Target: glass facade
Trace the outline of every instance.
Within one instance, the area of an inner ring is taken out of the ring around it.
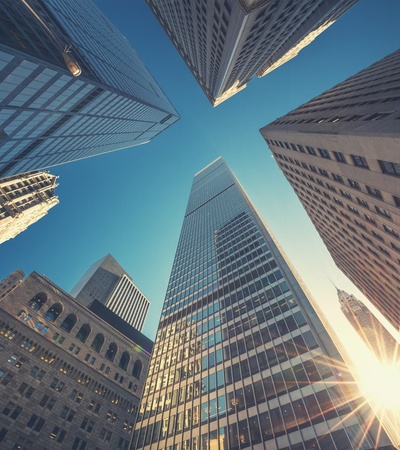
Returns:
[[[61,51],[40,23],[20,1],[5,0],[0,6],[0,114],[0,177],[56,165],[146,143],[179,119],[177,113],[127,40],[105,17],[90,0],[69,1],[63,0],[33,0],[29,2],[37,14],[48,26],[62,48],[72,44],[71,54],[82,67],[82,75],[77,78],[72,76],[65,66]]]
[[[131,449],[187,450],[260,448],[294,450],[315,449],[328,450],[363,449],[378,448],[375,431],[366,431],[367,421],[374,421],[372,414],[367,420],[356,412],[362,401],[342,360],[280,249],[238,182],[223,160],[219,158],[195,175],[169,283],[132,445]]]

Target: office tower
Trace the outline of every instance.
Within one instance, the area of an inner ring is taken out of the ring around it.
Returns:
[[[304,289],[290,267],[289,263],[237,180],[222,159],[218,158],[195,175],[171,274],[131,449],[179,449],[183,450],[252,448],[257,449],[363,449],[378,448],[380,443],[374,431],[367,432],[366,425],[373,422],[373,417],[362,418],[358,415],[360,402],[356,388],[337,350],[319,319]]]
[[[391,335],[375,317],[363,302],[357,299],[355,296],[337,288],[337,293],[341,309],[343,313],[353,327],[364,341],[368,348],[375,353],[378,358],[383,362],[394,362],[399,359],[399,353],[397,341]]]
[[[254,75],[261,77],[270,72],[294,57],[354,4],[358,0],[317,0],[312,2],[305,0],[264,0],[256,2],[252,0],[206,0],[201,3],[195,0],[184,2],[166,2],[162,0],[146,0],[154,14],[212,104],[216,106],[244,88]]]
[[[79,302],[91,309],[94,301],[97,301],[104,305],[134,327],[140,331],[142,330],[150,304],[149,300],[142,293],[133,282],[131,278],[112,256],[109,254],[93,264],[78,282],[71,291],[71,295],[76,298]]]
[[[337,265],[392,324],[396,329],[400,330],[400,155],[399,151],[400,139],[399,119],[400,115],[400,50],[390,55],[261,129],[261,133],[271,149],[278,165],[295,191]]]
[[[26,229],[31,225],[47,214],[50,209],[59,203],[58,198],[55,194],[55,190],[57,177],[47,172],[32,172],[15,176],[7,177],[0,180],[0,244],[13,238]]]
[[[1,316],[0,327],[0,443],[2,449],[23,448],[47,448],[90,449],[101,448],[128,449],[152,349],[152,342],[131,326],[127,334],[122,333],[94,314],[45,277],[33,272],[4,297],[0,303]]]
[[[108,20],[90,0],[73,1],[61,0],[3,0],[0,7],[0,177],[12,175],[81,159],[145,143],[152,139],[178,119],[177,113],[127,40]],[[64,57],[77,61],[82,70],[81,75],[75,78],[68,69]],[[63,50],[70,48],[69,54]]]

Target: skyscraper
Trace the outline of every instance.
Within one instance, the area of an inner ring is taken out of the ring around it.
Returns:
[[[343,313],[353,327],[364,341],[368,348],[375,353],[378,358],[383,362],[396,362],[399,358],[399,351],[397,342],[391,335],[375,317],[363,302],[357,299],[353,294],[349,294],[343,290],[337,289],[337,293],[341,308]]]
[[[361,416],[372,412],[360,404],[359,394],[339,354],[289,263],[237,180],[222,159],[218,158],[195,175],[167,291],[147,380],[131,449],[197,450],[202,449],[314,449],[333,450],[377,448],[387,442],[383,432],[379,439],[373,427],[367,432],[367,426],[374,424],[373,417]]]
[[[337,265],[393,325],[396,329],[400,330],[400,155],[399,151],[400,141],[399,119],[400,115],[400,49],[263,128],[261,133],[272,151],[276,161],[299,198]]]
[[[132,326],[141,331],[143,327],[147,314],[150,305],[149,301],[133,282],[131,278],[112,256],[109,254],[93,264],[78,282],[71,291],[71,295],[84,305],[90,309],[93,302],[97,301],[104,305]]]
[[[0,6],[0,177],[36,170],[141,144],[148,142],[178,119],[177,113],[127,40],[107,19],[90,0],[71,1],[61,0],[3,0]],[[71,47],[67,56],[76,60],[81,67],[82,74],[75,78],[66,67],[64,49]]]
[[[47,172],[33,172],[24,174],[0,179],[0,244],[15,237],[21,232],[47,214],[50,209],[59,203],[58,198],[55,194],[55,190],[57,177]]]
[[[358,0],[263,0],[259,1],[247,0],[205,0],[201,2],[194,0],[183,2],[166,2],[162,0],[146,0],[156,17],[214,107],[246,87],[246,85],[256,73],[260,78],[294,57],[354,4]]]

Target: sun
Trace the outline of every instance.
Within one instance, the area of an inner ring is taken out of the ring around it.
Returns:
[[[398,384],[400,379],[400,365],[388,364],[374,364],[365,371],[363,371],[362,378],[360,385],[366,396],[375,407],[385,411],[390,411],[396,413],[400,413],[400,392],[398,388]]]

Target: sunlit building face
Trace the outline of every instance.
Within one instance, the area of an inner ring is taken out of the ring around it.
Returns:
[[[168,287],[138,421],[131,449],[177,450],[265,448],[272,449],[372,449],[388,442],[383,432],[378,439],[373,415],[360,396],[347,369],[283,253],[227,165],[219,158],[195,175]]]

